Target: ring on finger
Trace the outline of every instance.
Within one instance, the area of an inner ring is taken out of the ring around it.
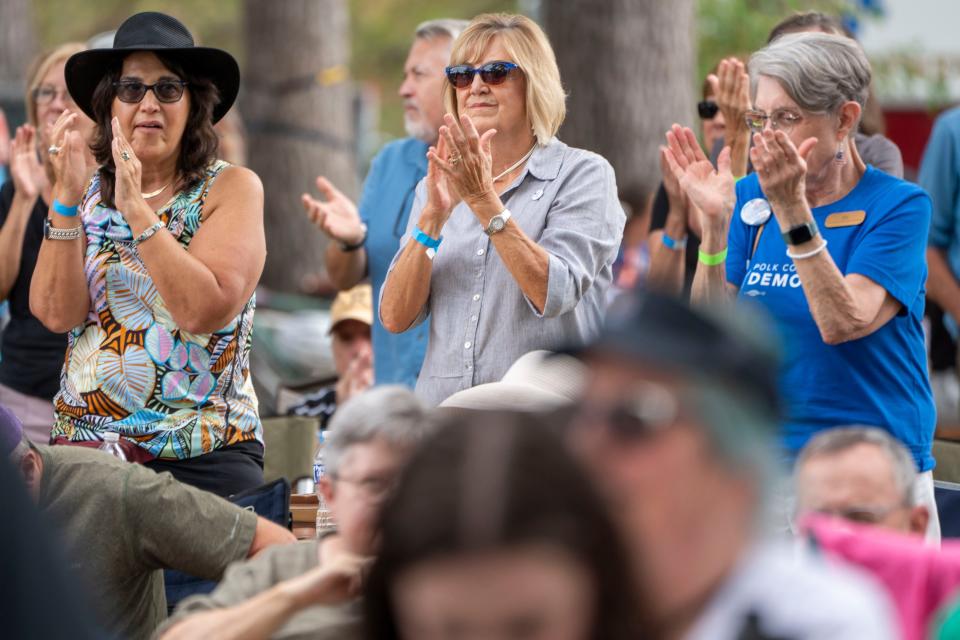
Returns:
[[[59,154],[61,150],[61,147],[54,145],[50,145],[47,150],[49,155],[55,156]]]
[[[121,159],[125,161],[129,161],[131,158],[130,154],[125,150],[121,150],[120,155]]]
[[[450,164],[454,166],[458,165],[462,158],[463,157],[458,154],[453,154],[447,157]]]

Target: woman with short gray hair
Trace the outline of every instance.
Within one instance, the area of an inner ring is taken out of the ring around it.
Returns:
[[[746,117],[754,132],[751,159],[757,172],[736,182],[730,172],[729,149],[721,154],[716,171],[700,150],[691,131],[675,125],[667,135],[671,168],[692,200],[703,212],[704,231],[693,289],[693,300],[751,299],[768,309],[782,336],[784,356],[780,380],[784,400],[783,444],[791,460],[814,433],[843,423],[877,424],[907,445],[922,474],[921,481],[932,485],[932,443],[935,415],[927,372],[922,323],[926,275],[925,246],[931,214],[931,200],[920,188],[863,164],[851,146],[869,89],[871,68],[858,43],[845,37],[815,32],[781,36],[752,56],[750,64],[754,109]]]

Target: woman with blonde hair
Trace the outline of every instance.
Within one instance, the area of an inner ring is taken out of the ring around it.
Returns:
[[[29,288],[43,236],[43,222],[52,199],[54,176],[48,152],[50,129],[62,112],[74,104],[65,85],[64,68],[67,58],[85,48],[82,43],[66,43],[37,58],[29,69],[26,96],[26,111],[28,123],[18,128],[11,145],[10,176],[0,191],[0,300],[9,300],[11,317],[0,341],[0,403],[9,407],[22,421],[31,441],[47,443],[53,421],[52,399],[57,392],[67,339],[62,333],[49,332],[31,312],[29,306]],[[76,119],[74,128],[88,141],[94,124],[87,117]],[[94,171],[94,158],[88,151],[85,155],[87,176]]]
[[[431,315],[430,337],[416,392],[429,404],[435,405],[456,391],[499,379],[519,356],[534,349],[551,349],[591,339],[599,329],[612,266],[622,235],[625,217],[618,200],[614,172],[609,163],[597,154],[563,145],[555,136],[565,116],[565,98],[553,50],[545,34],[536,23],[521,15],[487,14],[476,17],[454,43],[444,91],[447,110],[437,146],[428,150],[428,176],[418,185],[406,236],[390,268],[381,296],[380,315],[387,330],[403,332]]]

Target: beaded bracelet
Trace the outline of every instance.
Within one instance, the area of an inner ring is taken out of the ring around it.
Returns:
[[[137,246],[150,238],[157,233],[160,229],[164,228],[164,224],[158,221],[143,231],[133,242],[134,246]]]

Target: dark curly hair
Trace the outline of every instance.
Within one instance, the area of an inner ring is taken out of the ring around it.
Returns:
[[[190,94],[190,107],[177,161],[177,171],[180,178],[180,188],[187,188],[204,178],[206,168],[216,159],[219,139],[213,127],[212,114],[220,99],[218,89],[209,79],[192,74],[181,60],[169,54],[154,52],[165,67],[181,79],[188,83],[187,90]],[[121,76],[123,59],[118,59],[112,64],[96,87],[92,100],[92,106],[96,128],[90,148],[99,164],[101,203],[114,208],[115,168],[112,152],[112,105],[115,94],[113,85]]]

